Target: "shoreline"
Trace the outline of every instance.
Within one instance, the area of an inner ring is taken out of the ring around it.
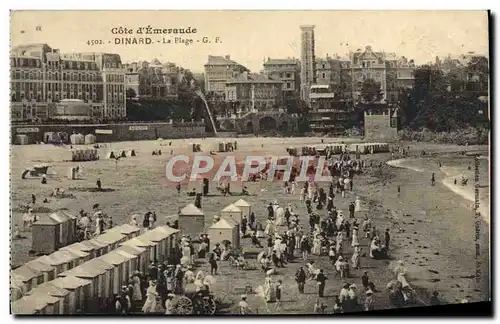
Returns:
[[[472,180],[474,177],[473,173],[469,171],[470,175],[465,172],[451,172],[450,167],[443,166],[439,170],[446,175],[441,181],[441,182],[446,188],[467,202],[471,202],[470,209],[474,210],[475,196],[474,189],[470,189],[471,187],[463,186],[465,187],[459,186],[454,184],[454,180],[462,177],[462,175],[467,177]],[[392,167],[406,169],[421,173],[426,172],[423,169],[409,165],[404,165],[405,163],[417,159],[415,158],[404,158],[387,161],[386,164]],[[489,224],[490,223],[489,200],[484,199],[480,199],[480,204],[479,211],[484,220]],[[487,159],[485,156],[481,159]]]
[[[400,162],[387,163],[388,173],[393,176],[383,190],[367,196],[381,206],[371,211],[385,214],[389,226],[401,228],[405,231],[397,234],[392,231],[397,248],[390,252],[392,256],[405,262],[408,268],[410,284],[423,289],[427,294],[436,289],[447,303],[459,303],[465,297],[469,302],[486,300],[490,297],[489,282],[490,275],[489,244],[489,224],[487,219],[482,218],[479,227],[480,239],[476,240],[476,224],[474,211],[459,203],[445,203],[465,198],[449,189],[441,180],[434,187],[430,186],[427,177],[415,176],[415,170],[408,172],[403,171],[408,169]],[[480,254],[475,253],[476,244],[480,245]],[[397,185],[401,186],[401,195],[399,196],[396,189]],[[439,190],[439,186],[443,186],[444,190]],[[395,164],[399,167],[391,167]]]

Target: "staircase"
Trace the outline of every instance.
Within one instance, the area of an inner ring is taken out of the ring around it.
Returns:
[[[204,102],[205,108],[209,117],[210,123],[210,125],[215,136],[217,136],[217,131],[215,121],[209,108],[208,104],[204,95],[202,91],[200,90],[196,90],[195,92],[202,100]]]

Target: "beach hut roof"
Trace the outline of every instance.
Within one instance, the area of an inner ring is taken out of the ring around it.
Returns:
[[[239,207],[251,207],[251,205],[243,199],[239,199],[238,201],[233,204],[234,206]]]
[[[94,250],[95,248],[88,245],[86,245],[81,242],[77,242],[70,245],[64,247],[60,249],[63,250],[69,250],[74,253],[73,251],[78,250],[84,252],[90,252]]]
[[[186,216],[184,215],[193,216],[202,216],[205,214],[193,204],[192,203],[187,205],[180,211],[180,215]]]
[[[66,276],[70,275],[82,278],[94,278],[105,273],[109,270],[115,267],[114,266],[102,260],[97,259],[93,259],[86,262],[74,268],[60,274],[59,276]]]
[[[25,265],[31,269],[36,270],[42,272],[49,272],[53,270],[54,268],[38,259],[36,259],[26,263]]]
[[[27,314],[33,314],[41,310],[49,304],[53,304],[59,301],[59,299],[55,297],[47,295],[47,296],[34,295],[30,295],[22,298],[12,303],[12,310],[13,314],[22,315]]]
[[[67,276],[63,277],[59,277],[49,282],[55,286],[68,290],[74,290],[80,287],[84,287],[90,284],[91,282],[92,281],[86,279],[80,278],[73,276]]]
[[[78,255],[71,252],[67,250],[59,250],[49,255],[40,257],[40,261],[45,262],[46,259],[49,263],[49,265],[60,265],[74,260],[79,257]],[[87,253],[83,252],[80,253],[85,253],[84,257],[89,255]]]
[[[22,266],[13,270],[12,273],[14,275],[24,282],[27,282],[41,275],[42,275],[42,273],[36,270],[30,268],[25,265]]]
[[[46,282],[40,285],[39,285],[33,290],[28,293],[30,295],[36,295],[38,296],[43,295],[47,295],[57,297],[64,297],[69,294],[69,291],[63,288],[59,287],[55,285],[50,282]]]
[[[122,234],[119,232],[109,232],[109,231],[95,238],[97,241],[105,243],[107,245],[115,243],[121,240],[126,237],[126,236]]]
[[[130,258],[128,258],[122,254],[115,252],[117,251],[112,251],[98,258],[110,264],[115,265],[119,265],[130,260]]]
[[[34,223],[33,222],[33,226],[48,225],[54,225],[62,223],[54,219],[47,215],[41,215],[39,219]]]
[[[144,236],[145,235],[141,235],[141,236],[133,238],[121,244],[124,245],[125,245],[141,247],[155,246],[157,244],[142,236]]]
[[[10,279],[10,283],[11,287],[22,287],[24,284],[23,278],[16,274],[12,273],[11,272]]]
[[[141,231],[140,230],[140,228],[129,224],[124,224],[122,225],[116,226],[108,230],[107,232],[118,232],[125,235],[137,232]]]
[[[136,256],[141,254],[145,252],[147,250],[144,248],[132,245],[123,245],[123,243],[120,247],[115,250],[116,252],[121,253],[125,253],[129,255],[133,255]]]
[[[233,223],[231,220],[223,218],[216,223],[211,226],[210,229],[231,229],[235,227],[237,223]]]
[[[139,237],[140,238],[145,238],[152,241],[153,242],[157,242],[169,237],[171,235],[180,231],[172,228],[168,226],[161,226],[149,231],[148,231]]]
[[[81,248],[74,246],[70,245],[72,246],[67,246],[63,249],[59,250],[60,251],[67,251],[75,255],[75,256],[83,258],[89,256],[89,253],[86,252],[81,250]]]
[[[240,209],[236,206],[233,204],[231,204],[227,206],[221,211],[226,212],[241,212],[241,209]]]
[[[76,217],[62,210],[59,210],[49,215],[49,217],[55,220],[60,223],[65,222],[71,219],[76,219]]]
[[[101,241],[94,238],[93,239],[85,241],[82,241],[83,245],[84,243],[85,245],[87,241],[88,243],[86,244],[91,244],[89,245],[92,246],[99,248],[107,247],[109,245]]]

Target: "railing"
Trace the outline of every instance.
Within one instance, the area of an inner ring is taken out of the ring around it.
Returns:
[[[202,100],[204,102],[205,108],[208,114],[210,121],[214,134],[215,135],[217,135],[217,130],[215,122],[205,97],[202,91],[198,89],[195,92]]]

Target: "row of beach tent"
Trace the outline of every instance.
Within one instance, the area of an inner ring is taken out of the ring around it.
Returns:
[[[69,245],[49,255],[40,257],[16,269],[11,271],[12,313],[17,314],[75,314],[79,312],[89,313],[98,313],[104,306],[113,304],[113,295],[121,293],[121,287],[128,283],[128,279],[136,270],[146,273],[150,262],[154,260],[162,261],[171,256],[177,246],[179,231],[167,226],[160,226],[139,235],[141,230],[137,227],[125,224],[113,228],[93,239]]]
[[[72,145],[84,145],[95,144],[96,142],[96,136],[93,134],[89,134],[85,135],[78,133],[80,134],[74,134],[70,135],[70,141]]]

